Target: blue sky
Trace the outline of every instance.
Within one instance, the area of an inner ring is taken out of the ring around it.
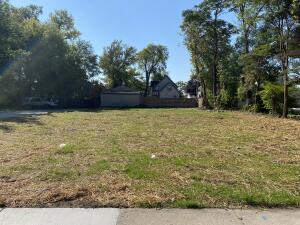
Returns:
[[[90,41],[99,56],[102,52],[104,47],[109,45],[114,39],[122,40],[129,45],[134,46],[140,50],[150,43],[166,45],[170,53],[170,57],[168,63],[168,70],[173,81],[185,81],[189,80],[191,67],[188,52],[183,44],[183,38],[180,32],[180,25],[182,21],[182,11],[193,7],[201,2],[200,0],[88,0],[84,1],[80,0],[10,0],[11,3],[17,6],[23,6],[31,4],[35,4],[43,7],[44,12],[43,19],[47,19],[49,14],[55,10],[62,9],[68,10],[73,16],[75,20],[76,26],[80,31],[84,40]],[[233,20],[232,16],[228,16],[228,20]]]

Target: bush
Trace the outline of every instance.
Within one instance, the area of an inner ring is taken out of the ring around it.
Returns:
[[[220,92],[220,93],[217,98],[217,100],[218,108],[225,109],[231,106],[231,98],[227,90],[222,89]]]
[[[246,88],[244,86],[240,86],[238,89],[238,99],[241,101],[245,101],[247,97],[247,93],[246,95],[247,91]]]
[[[281,85],[269,83],[267,83],[264,87],[264,88],[260,93],[261,98],[263,102],[265,108],[272,114],[282,114],[283,110],[284,92],[283,86]],[[294,98],[290,97],[289,98],[288,102],[289,106],[292,106],[294,104],[295,100]],[[289,93],[292,93],[295,89],[293,88],[289,88]]]
[[[259,113],[260,112],[260,108],[258,104],[252,104],[254,105],[249,105],[247,108],[248,111],[250,112]]]

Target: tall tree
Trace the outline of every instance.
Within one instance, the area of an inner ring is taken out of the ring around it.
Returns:
[[[149,44],[145,49],[138,53],[138,63],[140,68],[145,74],[145,78],[146,82],[145,87],[144,96],[147,96],[149,93],[149,84],[151,76],[159,76],[159,74],[164,74],[166,69],[168,57],[169,55],[167,47],[160,45]]]
[[[99,73],[99,69],[97,57],[94,53],[90,44],[79,39],[78,32],[73,33],[69,31],[76,31],[72,17],[68,13],[52,16],[50,20],[46,22],[41,22],[38,18],[42,11],[40,7],[36,6],[31,6],[19,8],[12,6],[6,1],[0,1],[0,105],[7,105],[11,104],[18,105],[24,97],[33,96],[58,99],[63,106],[69,106],[73,99],[87,97],[93,85],[90,79]]]
[[[296,25],[296,21],[293,17],[293,0],[268,0],[266,3],[264,18],[264,31],[268,32],[268,37],[267,41],[276,55],[275,59],[278,58],[281,65],[281,71],[283,79],[284,94],[284,98],[283,117],[287,119],[288,111],[288,97],[289,75],[289,58],[288,54],[289,48],[289,43],[291,39],[292,35],[292,31],[294,30]]]
[[[218,65],[221,57],[220,53],[220,48],[224,47],[221,43],[224,37],[223,38],[224,31],[227,32],[230,30],[226,28],[226,23],[225,21],[220,19],[221,14],[222,14],[227,7],[228,5],[228,1],[226,0],[206,0],[198,6],[204,10],[207,10],[212,16],[210,25],[212,29],[213,50],[212,65],[212,81],[213,85],[212,89],[213,95],[215,98],[218,94],[219,89],[218,70]],[[229,36],[230,38],[230,33]]]
[[[224,6],[219,6],[220,2],[216,1],[211,2],[205,1],[203,3],[191,10],[186,10],[183,14],[184,20],[181,27],[185,37],[185,44],[190,52],[192,65],[193,64],[196,77],[195,78],[200,80],[202,84],[202,88],[203,92],[202,95],[204,99],[204,107],[207,107],[207,90],[211,91],[214,98],[214,104],[220,88],[218,69],[220,62],[229,55],[232,50],[230,43],[231,36],[234,32],[234,26],[219,18]]]
[[[232,9],[237,15],[240,25],[239,29],[240,31],[240,42],[242,43],[243,49],[243,53],[246,54],[250,53],[251,46],[254,44],[254,36],[257,29],[257,25],[261,17],[264,7],[265,4],[262,2],[258,2],[257,0],[253,1],[243,0],[232,0],[231,5]]]
[[[261,21],[265,3],[256,0],[252,1],[242,0],[231,0],[231,10],[235,12],[239,21],[239,35],[237,41],[237,45],[240,52],[241,53],[238,61],[242,68],[241,75],[242,79],[241,82],[240,93],[240,97],[245,101],[247,106],[251,105],[254,101],[256,104],[256,96],[260,87],[260,85],[263,80],[262,73],[257,73],[260,69],[262,62],[268,63],[261,54],[256,56],[254,52],[258,42],[257,35],[259,22]]]
[[[100,59],[100,64],[101,71],[104,76],[104,80],[108,87],[115,87],[124,83],[128,84],[132,78],[137,74],[133,72],[134,70],[134,64],[136,63],[136,59],[137,51],[134,47],[130,47],[122,43],[122,41],[114,40],[110,46],[104,48],[104,52]]]
[[[11,6],[7,0],[1,0],[0,3],[0,77],[3,73],[15,59],[19,57],[19,55],[23,53],[19,50],[23,47],[22,28],[20,23],[18,23],[17,18],[16,12],[13,6]]]

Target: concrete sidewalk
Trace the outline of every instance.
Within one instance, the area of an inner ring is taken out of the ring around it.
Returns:
[[[286,210],[235,210],[213,209],[190,210],[172,209],[157,210],[153,209],[4,209],[0,210],[0,225],[300,225],[300,209]]]

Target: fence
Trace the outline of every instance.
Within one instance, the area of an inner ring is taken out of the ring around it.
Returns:
[[[143,107],[154,108],[193,108],[198,107],[198,105],[197,100],[193,98],[193,99],[180,98],[176,99],[162,99],[155,97],[146,97],[141,100],[142,101],[141,104]]]

